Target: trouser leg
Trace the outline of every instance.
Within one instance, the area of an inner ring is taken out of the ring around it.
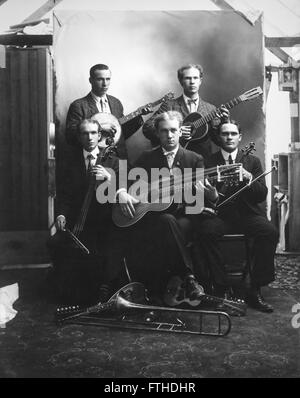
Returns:
[[[274,258],[279,235],[275,227],[263,216],[253,216],[248,218],[243,219],[244,230],[246,235],[254,239],[253,248],[253,255],[250,272],[251,284],[255,287],[265,286],[275,280]]]
[[[205,264],[208,268],[211,275],[213,284],[221,286],[228,286],[228,282],[222,254],[219,242],[221,237],[223,236],[226,230],[226,225],[224,221],[218,217],[213,217],[201,215],[199,216],[193,217],[193,225],[194,229],[195,243],[198,247],[198,252],[201,257],[198,261]]]

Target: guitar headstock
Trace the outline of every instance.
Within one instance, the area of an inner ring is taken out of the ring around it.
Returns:
[[[246,101],[254,99],[263,94],[263,91],[260,86],[253,88],[252,89],[247,91],[239,96],[239,99],[242,101]]]

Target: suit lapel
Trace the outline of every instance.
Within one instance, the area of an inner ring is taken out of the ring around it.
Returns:
[[[88,103],[89,108],[91,109],[92,115],[97,114],[95,113],[99,113],[99,111],[95,102],[90,92],[86,97],[86,99]]]
[[[224,159],[221,151],[218,151],[215,156],[216,156],[216,164],[219,165],[225,165],[226,163]]]
[[[173,167],[177,167],[181,168],[182,164],[182,160],[184,156],[184,151],[182,147],[180,146],[179,146],[178,150],[175,156],[173,164]]]
[[[243,158],[243,152],[240,150],[239,149],[236,157],[235,163],[241,163],[241,159],[243,162],[242,156]]]
[[[190,113],[189,109],[188,109],[183,97],[183,95],[178,98],[178,104],[180,108],[180,110],[183,116],[185,117]]]
[[[203,102],[199,96],[198,107],[197,112],[201,114],[203,116],[205,116],[207,113],[206,108],[204,106]]]
[[[158,168],[165,167],[169,168],[167,158],[164,154],[163,151],[162,147],[160,146],[157,151],[158,161]]]

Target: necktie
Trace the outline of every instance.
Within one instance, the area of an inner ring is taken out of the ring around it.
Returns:
[[[173,164],[173,161],[174,153],[172,150],[171,152],[165,153],[165,155],[167,159],[169,168],[171,169]]]
[[[101,111],[103,114],[104,110],[104,99],[102,98],[100,98],[100,105]]]
[[[232,158],[231,153],[228,158],[228,162],[229,164],[233,164],[234,163]]]
[[[93,158],[94,158],[92,154],[89,154],[87,157],[88,161],[87,170],[87,174],[90,174],[92,170],[92,162],[91,162]]]
[[[197,110],[195,109],[197,105],[197,99],[188,99],[187,104],[188,102],[189,108],[191,112]]]

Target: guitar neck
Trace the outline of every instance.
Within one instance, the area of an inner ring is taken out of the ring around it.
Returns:
[[[145,106],[149,106],[154,107],[158,105],[162,102],[163,98],[160,99],[154,102],[148,104],[142,107],[140,107],[136,110],[124,116],[119,119],[118,120],[121,125],[129,121],[142,114],[142,110]]]
[[[221,111],[221,106],[213,111],[203,116],[199,119],[192,123],[192,125],[196,128],[198,128],[208,123],[216,117],[219,117],[217,116]],[[242,99],[239,97],[237,97],[222,105],[224,106],[229,110],[236,106],[237,105],[242,102]]]

